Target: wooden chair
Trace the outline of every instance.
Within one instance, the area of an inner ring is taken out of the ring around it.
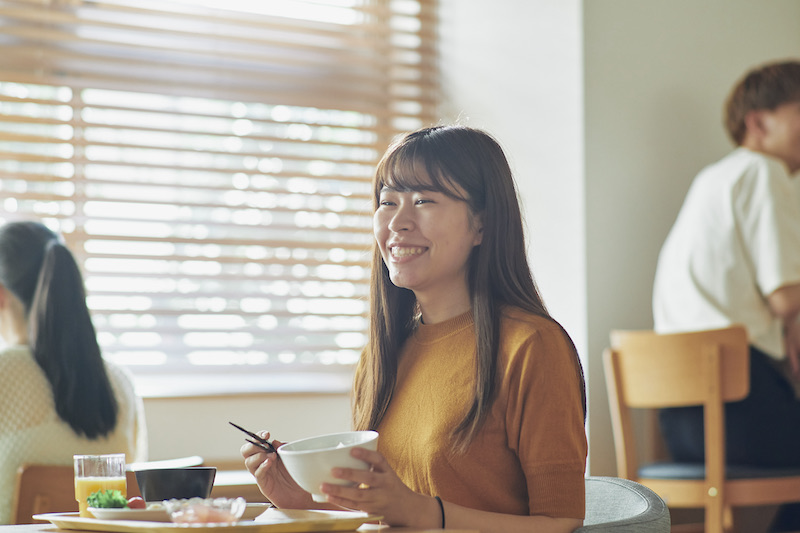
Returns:
[[[35,514],[55,512],[78,512],[78,506],[74,491],[74,469],[72,465],[23,464],[18,470],[16,484],[12,504],[12,524],[31,524],[44,522],[30,518]],[[203,458],[198,456],[187,457],[129,464],[126,468],[127,490],[128,497],[141,496],[135,476],[135,470],[150,468],[178,468],[203,465]]]
[[[657,334],[651,331],[611,331],[611,347],[604,352],[604,364],[616,453],[618,476],[638,482],[652,489],[673,508],[703,508],[705,512],[705,533],[729,532],[733,526],[732,508],[742,506],[772,505],[800,501],[800,469],[767,469],[733,465],[725,466],[725,429],[724,402],[740,400],[749,394],[749,349],[745,329],[739,325],[723,329],[674,334]],[[705,441],[705,463],[693,464],[668,462],[640,465],[637,459],[631,413],[632,408],[654,409],[702,404],[704,411]]]
[[[74,470],[72,465],[58,465],[24,464],[18,470],[16,485],[12,503],[11,524],[40,524],[44,522],[32,519],[32,515],[41,513],[56,512],[78,512],[78,503],[75,499],[74,484]]]

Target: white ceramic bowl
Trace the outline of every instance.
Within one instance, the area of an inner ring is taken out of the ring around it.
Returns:
[[[350,485],[347,481],[335,478],[331,474],[331,470],[336,467],[360,469],[365,469],[369,466],[363,461],[353,458],[350,454],[351,448],[360,447],[376,451],[378,434],[374,431],[353,431],[312,437],[286,443],[278,448],[278,453],[292,478],[305,490],[312,494],[314,501],[321,502],[325,501],[325,495],[319,492],[320,486],[323,482],[342,485]]]

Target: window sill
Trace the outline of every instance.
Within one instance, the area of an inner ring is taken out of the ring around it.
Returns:
[[[136,393],[141,397],[150,399],[257,395],[272,394],[280,395],[293,394],[349,394],[352,387],[352,372],[279,372],[269,372],[212,374],[213,373],[155,374],[140,374],[134,376]]]

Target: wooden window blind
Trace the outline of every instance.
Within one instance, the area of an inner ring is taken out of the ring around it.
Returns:
[[[4,221],[36,218],[63,233],[84,270],[88,299],[105,357],[129,366],[135,374],[287,370],[338,372],[351,368],[365,342],[371,226],[370,178],[378,159],[395,134],[435,122],[438,93],[434,0],[225,0],[0,0],[0,218]]]

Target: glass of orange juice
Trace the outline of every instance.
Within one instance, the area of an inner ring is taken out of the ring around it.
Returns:
[[[118,490],[127,498],[127,492],[125,470],[125,453],[117,454],[91,455],[74,455],[74,471],[75,497],[78,502],[81,517],[93,517],[88,510],[87,499],[92,493],[101,490]]]

